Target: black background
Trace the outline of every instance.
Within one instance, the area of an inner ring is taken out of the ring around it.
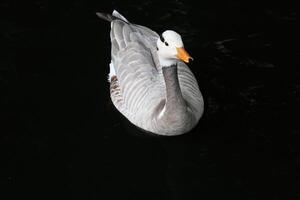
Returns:
[[[300,88],[299,77],[299,48],[298,13],[294,2],[220,0],[134,1],[99,1],[68,0],[59,2],[40,0],[36,1],[5,1],[0,3],[0,42],[1,46],[0,85],[1,92],[0,105],[0,185],[0,199],[144,199],[206,199],[252,199],[300,199],[299,115]],[[157,137],[146,135],[129,123],[113,106],[110,100],[107,76],[109,70],[110,54],[109,24],[96,18],[95,11],[111,12],[115,8],[132,22],[147,26],[160,33],[169,28],[181,33],[186,48],[196,60],[189,65],[196,76],[205,101],[205,112],[198,126],[188,134],[177,137]]]

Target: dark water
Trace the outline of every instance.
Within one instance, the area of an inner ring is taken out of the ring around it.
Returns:
[[[183,199],[244,199],[300,199],[299,108],[300,96],[299,67],[299,32],[297,28],[299,13],[296,9],[296,4],[287,2],[225,0],[221,1],[127,1],[65,1],[58,3],[52,1],[41,0],[28,2],[7,1],[0,3],[0,38],[1,50],[0,81],[1,93],[0,170],[0,199],[144,199]],[[205,100],[205,113],[197,127],[190,133],[179,137],[167,138],[147,136],[134,127],[115,110],[109,98],[108,84],[106,80],[110,58],[109,25],[95,17],[96,10],[110,12],[115,8],[131,21],[147,26],[159,32],[169,28],[181,32],[186,48],[196,60],[189,65],[197,78]]]

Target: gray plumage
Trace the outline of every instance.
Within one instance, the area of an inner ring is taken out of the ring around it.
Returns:
[[[177,135],[185,133],[191,130],[198,122],[203,112],[204,104],[203,99],[196,80],[193,74],[190,70],[187,65],[180,61],[176,65],[169,67],[162,67],[159,62],[156,46],[159,35],[153,31],[146,27],[130,23],[120,14],[115,10],[112,15],[100,13],[96,14],[101,18],[111,22],[111,30],[110,34],[111,40],[111,59],[112,65],[115,71],[115,75],[110,79],[110,90],[112,102],[119,111],[130,121],[137,126],[147,131],[161,135]]]

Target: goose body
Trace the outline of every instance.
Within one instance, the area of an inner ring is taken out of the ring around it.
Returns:
[[[96,13],[99,17],[111,22],[111,29],[110,33],[111,41],[111,58],[109,79],[111,100],[118,111],[122,113],[130,122],[144,130],[161,135],[179,135],[190,131],[198,122],[203,112],[204,102],[195,77],[191,71],[185,63],[175,57],[174,51],[183,53],[181,59],[188,62],[189,56],[183,49],[183,44],[179,35],[173,31],[167,31],[163,33],[161,37],[155,32],[146,27],[130,23],[128,20],[116,11],[111,14]]]

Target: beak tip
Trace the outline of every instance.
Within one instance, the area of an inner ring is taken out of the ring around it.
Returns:
[[[189,63],[194,60],[192,57],[190,57],[184,61],[187,63]]]
[[[183,62],[188,63],[192,60],[194,59],[187,53],[183,47],[179,48],[177,48],[177,58],[178,58],[183,61]]]

